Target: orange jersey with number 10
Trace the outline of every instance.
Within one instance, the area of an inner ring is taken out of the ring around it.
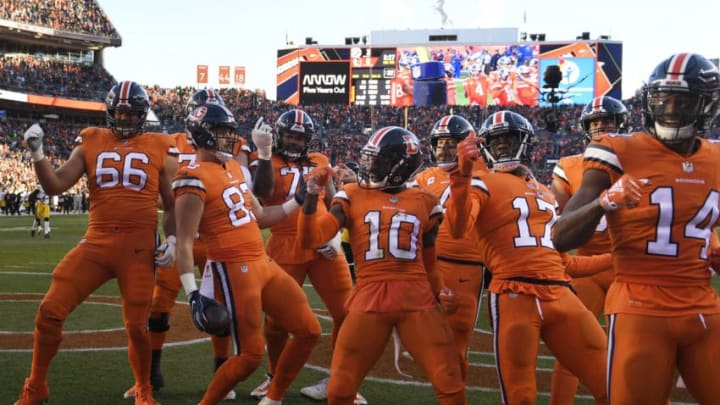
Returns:
[[[720,144],[698,139],[700,147],[692,156],[683,156],[673,152],[652,136],[641,132],[630,134],[609,134],[590,144],[584,154],[585,168],[606,171],[614,184],[624,173],[648,181],[637,207],[606,212],[613,247],[613,255],[617,282],[630,283],[637,287],[628,288],[612,286],[608,294],[608,313],[622,312],[661,316],[670,314],[679,316],[698,312],[715,313],[720,311],[717,294],[710,286],[708,251],[711,236],[720,221]]]
[[[442,209],[438,203],[438,198],[428,192],[415,188],[406,189],[395,194],[360,188],[356,183],[348,184],[334,196],[333,204],[340,203],[343,209],[354,255],[358,285],[374,281],[401,280],[427,280],[427,275],[423,261],[422,252],[423,248],[422,235],[432,229],[435,224],[442,219]]]
[[[159,191],[160,174],[169,155],[177,155],[173,137],[164,134],[154,133],[144,133],[125,140],[118,139],[109,128],[90,127],[82,130],[75,142],[82,146],[90,194],[92,202],[89,219],[89,229],[97,228],[104,229],[120,227],[126,229],[149,229],[154,231],[157,226],[157,198]]]

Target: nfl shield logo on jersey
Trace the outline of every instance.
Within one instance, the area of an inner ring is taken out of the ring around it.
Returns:
[[[692,162],[687,162],[687,161],[682,163],[683,171],[687,173],[692,173],[694,169]]]

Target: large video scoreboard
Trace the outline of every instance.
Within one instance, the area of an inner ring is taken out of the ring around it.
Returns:
[[[549,65],[558,65],[563,77],[555,93],[563,104],[584,104],[600,94],[621,98],[622,54],[622,43],[611,41],[575,41],[571,42],[527,42],[493,45],[435,45],[384,47],[328,47],[316,46],[279,50],[277,54],[277,99],[288,103],[305,105],[319,103],[362,105],[388,105],[399,106],[425,104],[476,105],[547,105],[546,96],[549,90],[544,88],[543,73]]]

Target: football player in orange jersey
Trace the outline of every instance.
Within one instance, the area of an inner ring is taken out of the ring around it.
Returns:
[[[152,349],[151,376],[150,380],[153,390],[157,391],[164,386],[164,377],[161,370],[162,349],[170,327],[170,313],[175,304],[181,285],[174,263],[168,266],[161,266],[157,269],[153,299],[148,326],[151,335]],[[177,158],[179,168],[195,163],[196,151],[188,132],[180,132],[172,135],[175,140],[179,153]],[[185,108],[186,116],[193,112],[199,105],[211,104],[226,105],[218,93],[211,89],[202,89],[194,92],[189,99]],[[214,355],[214,365],[215,371],[227,358],[231,340],[227,337],[220,337],[212,335],[211,339]],[[244,173],[248,179],[250,174],[247,168],[247,145],[241,137],[241,141],[236,143],[233,155],[239,162]],[[194,252],[195,264],[202,274],[206,259],[204,242],[197,239],[194,246]],[[130,387],[122,396],[126,399],[134,398],[134,387]],[[232,389],[227,395],[226,399],[235,399],[236,393]]]
[[[397,76],[391,79],[391,105],[398,107],[413,105],[413,96],[414,92],[413,87],[413,82],[411,72],[409,69],[403,69],[398,71]]]
[[[627,133],[629,113],[622,102],[612,97],[601,96],[594,99],[584,107],[581,118],[585,144],[605,133]],[[561,213],[567,201],[578,189],[582,180],[582,154],[561,157],[554,168],[551,189],[558,203],[558,213]],[[601,317],[607,291],[614,278],[614,273],[611,269],[591,276],[575,278],[571,282],[578,296],[583,303],[597,318]],[[556,360],[552,376],[550,405],[572,405],[577,390],[578,379]],[[605,253],[611,251],[611,244],[607,229],[607,221],[601,220],[590,241],[577,249],[577,255],[591,255]]]
[[[177,268],[184,289],[193,306],[202,301],[200,295],[214,297],[225,304],[231,319],[230,333],[235,349],[235,355],[226,360],[215,373],[201,402],[202,405],[215,404],[222,400],[237,383],[246,379],[260,366],[264,353],[262,322],[263,311],[293,336],[285,346],[276,364],[274,377],[266,396],[260,403],[264,405],[279,405],[287,389],[300,371],[320,336],[320,326],[310,307],[302,288],[265,253],[260,228],[271,226],[286,219],[298,206],[297,200],[274,206],[262,206],[252,193],[239,164],[232,157],[234,143],[238,142],[237,125],[230,111],[218,104],[206,104],[195,109],[187,121],[187,127],[197,148],[197,158],[195,163],[180,169],[172,184],[176,199],[177,235],[178,245]],[[193,252],[195,237],[198,232],[207,245],[207,262],[200,293],[195,283]]]
[[[517,68],[517,72],[514,83],[517,104],[528,106],[535,106],[538,104],[539,90],[537,86],[537,77],[533,75],[532,68],[524,65]]]
[[[28,129],[24,137],[32,156],[39,181],[48,194],[57,195],[74,185],[83,175],[87,175],[91,204],[88,229],[83,238],[60,262],[54,269],[50,286],[40,305],[35,320],[35,340],[31,372],[15,405],[35,405],[49,398],[47,376],[51,361],[57,352],[62,338],[62,329],[65,319],[85,298],[110,279],[117,278],[122,300],[123,318],[129,339],[128,356],[135,379],[135,404],[155,404],[150,383],[151,344],[147,326],[154,281],[154,261],[165,262],[174,260],[174,241],[175,227],[171,178],[176,169],[176,148],[172,138],[162,134],[142,132],[149,107],[148,95],[140,85],[131,81],[122,81],[111,88],[105,100],[108,128],[86,128],[77,136],[76,145],[67,161],[56,170],[43,156],[42,145],[43,130],[36,124]],[[157,216],[156,207],[158,195],[162,198],[165,211],[163,226],[167,239],[159,256],[155,258],[157,243]]]
[[[444,66],[445,70],[445,74],[444,79],[446,83],[446,90],[447,98],[446,105],[457,105],[457,85],[454,78],[455,73],[453,65],[450,63],[445,63]]]
[[[642,107],[645,129],[631,134],[608,134],[590,143],[584,153],[584,173],[581,186],[565,206],[563,215],[557,224],[553,239],[559,250],[568,250],[584,244],[593,234],[602,217],[606,217],[611,240],[615,271],[615,279],[607,294],[604,311],[608,319],[608,390],[612,404],[664,404],[673,386],[674,368],[678,369],[691,395],[701,404],[717,404],[720,400],[720,300],[711,285],[709,244],[720,219],[720,144],[702,139],[702,135],[717,114],[720,97],[720,75],[716,66],[701,55],[681,52],[663,60],[651,73],[642,92]]]
[[[477,233],[481,261],[492,271],[493,276],[488,289],[494,337],[494,347],[502,404],[535,403],[537,393],[536,368],[540,338],[555,356],[585,383],[599,404],[606,403],[604,370],[607,345],[599,323],[572,291],[563,257],[554,249],[551,239],[553,225],[557,219],[554,197],[546,187],[538,183],[527,166],[535,136],[531,124],[519,114],[508,111],[499,111],[486,119],[480,131],[487,144],[481,151],[493,171],[472,170],[479,160],[478,138],[468,137],[458,147],[459,170],[450,175],[450,197],[447,203],[446,216],[453,235],[462,236],[473,230]]]
[[[323,301],[333,319],[332,345],[346,313],[344,305],[350,295],[352,284],[349,268],[341,248],[340,235],[334,235],[310,250],[297,244],[298,226],[295,212],[286,220],[273,226],[266,247],[268,254],[301,285],[308,278]],[[271,205],[292,202],[304,182],[303,178],[312,168],[329,166],[328,157],[318,153],[308,153],[308,145],[315,131],[315,126],[310,116],[302,110],[292,109],[280,115],[275,124],[272,153],[266,152],[258,155],[259,159],[250,164],[255,167],[255,191],[265,205]],[[287,331],[279,327],[270,315],[265,324],[269,368],[268,379],[250,393],[254,398],[262,397],[274,373],[275,365],[288,336]],[[302,394],[316,400],[324,400],[326,396],[327,379],[323,379],[318,384],[300,389]],[[335,192],[334,185],[330,181],[325,192],[325,204],[329,203]],[[358,395],[356,404],[365,404],[365,399]],[[324,203],[320,209],[327,210]]]
[[[444,279],[447,286],[455,292],[459,301],[459,308],[457,312],[448,316],[448,321],[452,330],[458,352],[462,359],[463,377],[467,375],[468,363],[467,353],[471,335],[477,319],[479,304],[482,295],[484,267],[481,258],[477,236],[474,232],[469,232],[459,239],[453,239],[447,221],[440,225],[436,241],[437,269]],[[461,115],[446,115],[436,122],[431,130],[430,139],[433,160],[438,165],[420,172],[411,184],[422,189],[430,192],[440,199],[441,206],[445,209],[450,193],[450,173],[457,169],[457,144],[470,135],[476,135],[473,126]]]
[[[355,258],[357,283],[346,305],[349,312],[339,333],[333,355],[328,390],[328,405],[350,405],[363,379],[383,352],[392,332],[396,328],[403,344],[421,367],[431,382],[441,404],[465,404],[466,400],[459,356],[453,342],[452,332],[443,314],[438,308],[438,300],[448,312],[454,312],[458,304],[457,298],[445,285],[435,265],[435,239],[442,216],[442,208],[437,197],[427,191],[405,187],[405,183],[420,167],[422,160],[419,141],[414,134],[400,127],[384,127],[375,132],[361,151],[359,182],[347,185],[335,195],[329,212],[318,210],[319,191],[332,169],[326,167],[313,169],[308,178],[308,194],[298,221],[299,243],[307,247],[315,246],[333,235],[344,226],[348,229]]]
[[[487,102],[489,87],[488,77],[477,65],[473,65],[470,76],[465,79],[463,85],[464,94],[467,99],[470,106],[476,106],[485,107],[487,106]]]

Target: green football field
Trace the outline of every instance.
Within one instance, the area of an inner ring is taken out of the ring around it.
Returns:
[[[0,217],[0,335],[0,404],[12,403],[16,398],[29,371],[32,354],[30,348],[8,349],[11,337],[23,335],[27,338],[32,334],[34,316],[41,296],[47,289],[53,267],[81,237],[87,226],[87,216],[53,216],[52,239],[30,238],[31,217]],[[125,347],[107,349],[77,348],[69,350],[62,348],[53,361],[49,377],[52,404],[126,404],[131,402],[122,399],[122,394],[133,382]],[[212,350],[208,339],[199,339],[166,347],[163,356],[163,369],[167,385],[156,394],[156,399],[163,404],[197,404],[212,375]],[[436,404],[434,393],[427,383],[398,377],[367,379],[360,389],[370,404]],[[119,305],[99,305],[98,301],[119,295],[115,282],[111,281],[92,294],[93,301],[82,305],[70,316],[65,325],[66,332],[87,333],[97,330],[123,330]],[[288,392],[283,404],[306,404],[315,402],[301,396],[298,391],[301,387],[312,384],[327,375],[328,364],[308,364]],[[473,404],[498,404],[499,400],[495,382],[489,384],[471,379],[468,383],[468,403]],[[264,363],[249,379],[235,387],[239,397],[233,403],[256,404],[247,394],[264,379],[265,367]],[[307,283],[304,287],[311,304],[318,315],[325,335],[329,334],[331,326],[322,303]],[[486,370],[494,370],[494,360],[491,352],[471,351],[471,367]],[[487,339],[488,329],[484,305],[475,334]],[[553,358],[543,355],[538,364],[538,369],[545,374],[552,368]],[[539,403],[547,403],[547,393],[540,392]],[[585,397],[576,401],[577,405],[593,403]],[[192,325],[173,325],[173,328],[192,328]],[[22,295],[22,299],[12,298]]]

